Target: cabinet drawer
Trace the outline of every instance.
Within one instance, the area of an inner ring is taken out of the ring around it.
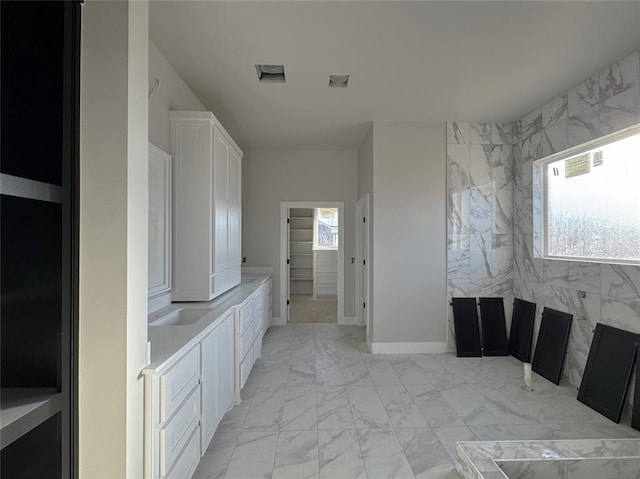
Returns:
[[[194,430],[198,429],[200,417],[200,392],[199,388],[195,388],[190,395],[167,424],[160,431],[160,451],[159,455],[160,463],[160,475],[165,475],[172,467],[178,458],[182,450],[190,439]]]
[[[165,373],[160,376],[160,422],[165,422],[190,393],[199,382],[200,376],[200,365],[199,346],[192,349]]]
[[[252,322],[254,318],[254,313],[255,301],[256,300],[252,299],[245,304],[245,305],[241,307],[239,313],[240,317],[239,324],[240,329],[239,333],[242,334],[250,327]]]
[[[244,358],[252,346],[253,341],[255,337],[255,332],[252,324],[240,337],[239,341],[240,353],[240,358]]]
[[[173,468],[166,477],[166,479],[190,479],[194,473],[199,463],[200,457],[200,453],[199,434],[197,429],[192,435],[187,445],[180,456],[177,460]]]
[[[259,358],[261,357],[262,341],[261,335],[259,335],[257,339],[254,342],[253,346],[253,350],[254,362]]]

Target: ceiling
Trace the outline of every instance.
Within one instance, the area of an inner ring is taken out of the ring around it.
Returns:
[[[357,149],[372,121],[475,121],[498,122],[515,120],[640,47],[640,1],[626,2],[486,1],[448,1],[436,2],[293,1],[285,2],[153,1],[150,6],[150,38],[206,107],[215,113],[243,149]],[[285,64],[286,84],[259,84],[255,64]],[[348,88],[328,88],[328,74],[351,74]]]

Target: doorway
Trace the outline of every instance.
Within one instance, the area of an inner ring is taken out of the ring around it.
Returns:
[[[281,315],[284,323],[314,323],[318,322],[343,324],[344,320],[344,268],[343,237],[344,207],[342,202],[282,202],[281,208]]]

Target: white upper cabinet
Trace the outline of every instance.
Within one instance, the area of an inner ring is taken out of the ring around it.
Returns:
[[[211,112],[170,111],[171,151],[173,158],[173,190],[174,218],[173,241],[173,301],[209,301],[240,283],[241,253],[241,170],[242,152]]]
[[[162,150],[150,143],[148,155],[149,169],[149,195],[148,254],[149,258],[148,267],[148,297],[152,298],[171,291],[171,156]]]

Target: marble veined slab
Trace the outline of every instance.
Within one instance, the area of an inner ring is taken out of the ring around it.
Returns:
[[[583,439],[579,440],[498,441],[478,441],[458,442],[456,448],[456,469],[463,479],[519,479],[523,478],[568,479],[623,479],[640,477],[640,439]]]

